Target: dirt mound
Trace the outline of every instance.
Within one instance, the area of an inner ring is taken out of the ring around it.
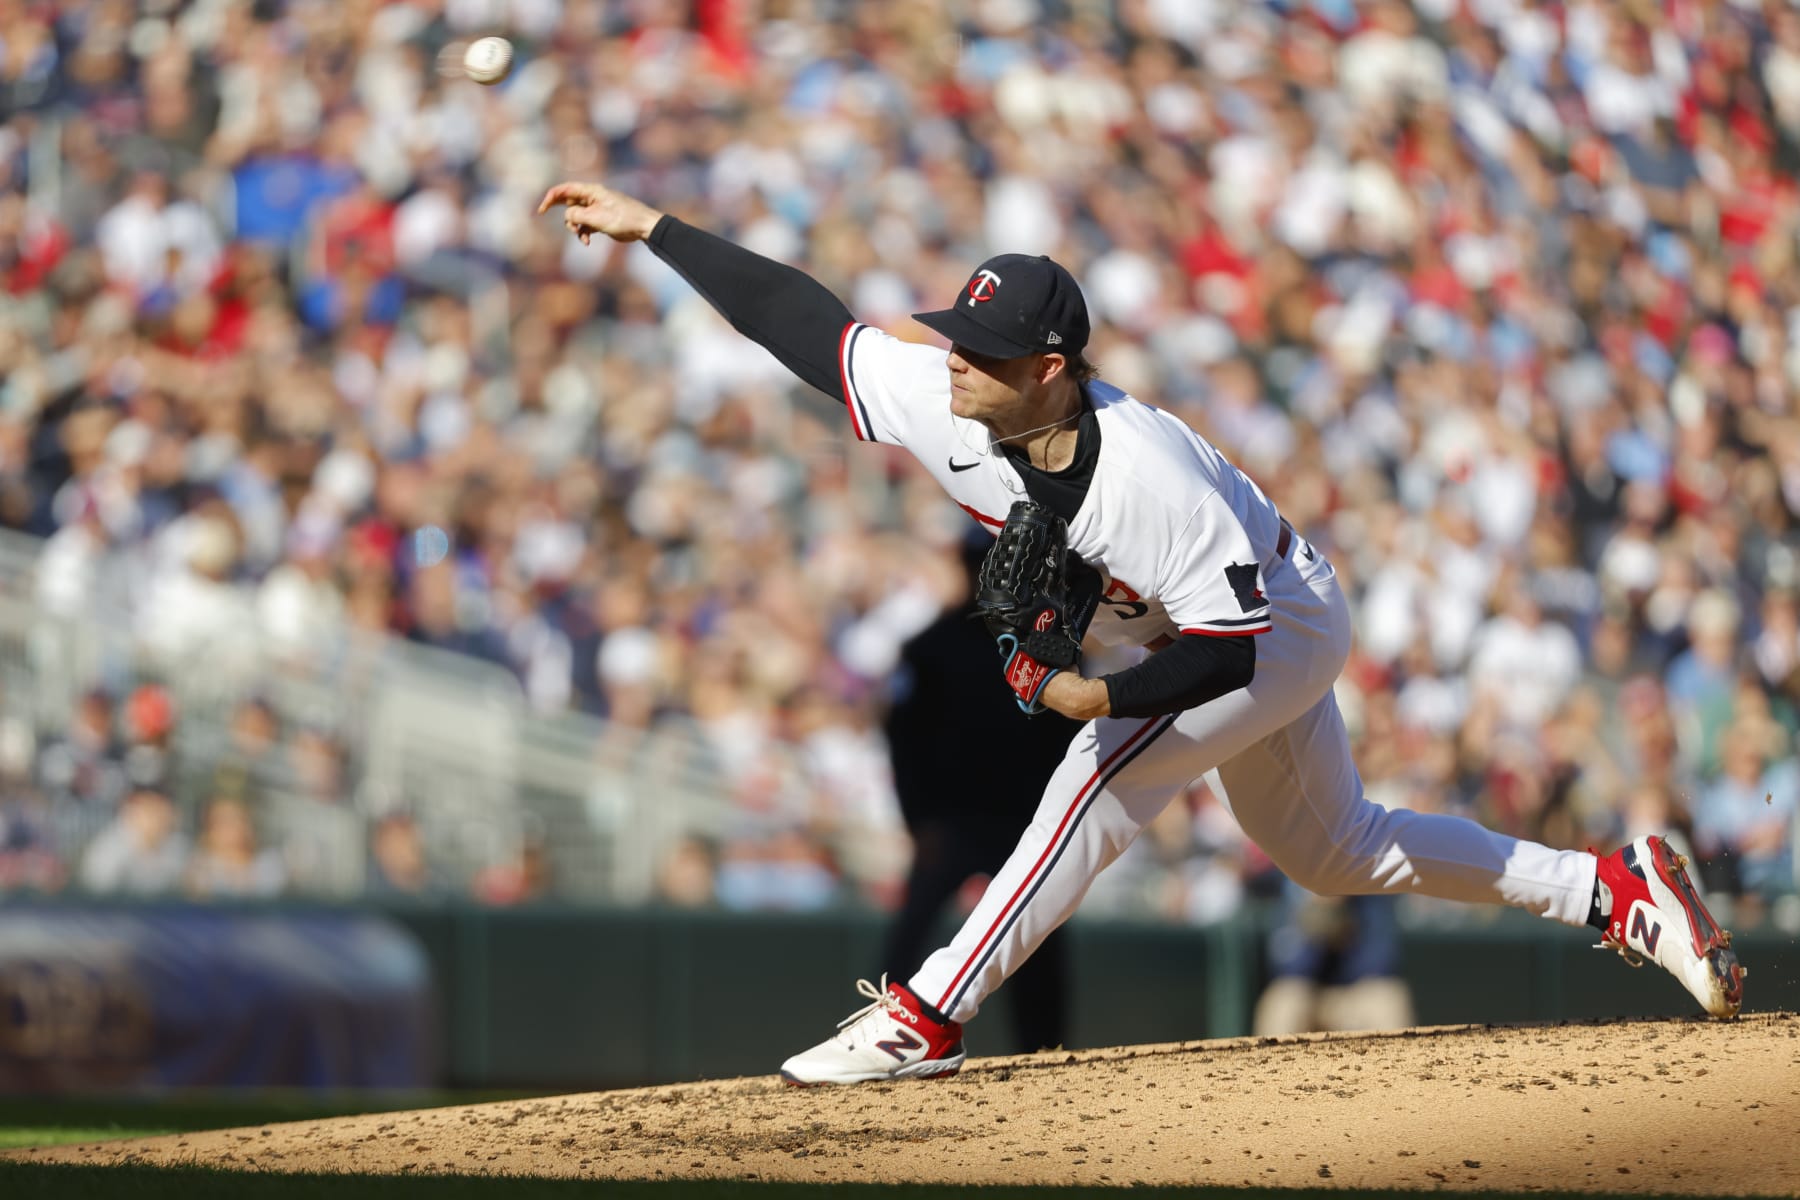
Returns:
[[[1431,1029],[1397,1034],[1237,1040],[975,1061],[954,1079],[813,1090],[788,1089],[772,1078],[723,1081],[15,1152],[19,1159],[92,1163],[211,1164],[262,1170],[510,1174],[540,1176],[985,1183],[1170,1184],[1580,1190],[1795,1195],[1800,1188],[1800,1017],[1782,1012],[1722,1023],[1695,1020]]]

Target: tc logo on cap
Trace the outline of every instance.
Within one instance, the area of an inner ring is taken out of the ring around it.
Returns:
[[[972,308],[977,302],[985,302],[991,300],[994,296],[998,285],[1002,282],[1001,277],[991,270],[983,268],[977,272],[968,285],[969,304]]]

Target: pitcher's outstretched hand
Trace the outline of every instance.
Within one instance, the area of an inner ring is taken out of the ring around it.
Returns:
[[[544,213],[557,204],[564,205],[564,225],[586,245],[596,232],[621,243],[647,239],[663,214],[638,200],[596,183],[564,182],[551,187],[539,204],[538,213]]]

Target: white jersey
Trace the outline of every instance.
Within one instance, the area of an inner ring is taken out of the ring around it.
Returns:
[[[1594,856],[1513,841],[1460,818],[1381,808],[1365,798],[1332,688],[1350,653],[1350,611],[1330,564],[1284,525],[1263,492],[1185,424],[1103,383],[1085,389],[1100,432],[1100,450],[1087,493],[1068,529],[1070,549],[1103,574],[1107,593],[1089,631],[1104,640],[1142,644],[1179,632],[1208,635],[1257,634],[1254,677],[1248,685],[1184,710],[1154,717],[1096,717],[1077,734],[1021,839],[951,943],[931,955],[906,984],[913,994],[958,1023],[973,1018],[986,998],[1076,906],[1095,878],[1190,781],[1216,769],[1224,800],[1248,833],[1293,880],[1321,894],[1417,891],[1438,897],[1511,903],[1580,926],[1588,912],[1596,873]],[[843,389],[858,438],[903,446],[920,460],[956,502],[991,530],[999,530],[1012,503],[1028,494],[1020,473],[979,424],[952,416],[947,355],[852,323],[839,343]]]
[[[1276,509],[1256,485],[1186,424],[1106,383],[1094,382],[1084,389],[1101,433],[1100,455],[1086,496],[1068,529],[1069,548],[1102,575],[1106,590],[1088,633],[1103,643],[1142,645],[1175,633],[1230,636],[1268,632],[1273,616],[1263,571],[1275,561],[1283,523]],[[840,342],[840,368],[856,437],[903,447],[920,461],[959,506],[997,533],[1014,501],[1027,497],[1025,483],[1009,457],[991,447],[986,427],[952,413],[946,351],[901,341],[873,327],[851,324]]]

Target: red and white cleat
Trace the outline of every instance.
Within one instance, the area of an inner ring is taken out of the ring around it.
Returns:
[[[1608,922],[1599,947],[1617,950],[1632,966],[1639,966],[1644,958],[1651,959],[1678,979],[1710,1015],[1723,1018],[1735,1016],[1741,1007],[1744,970],[1738,963],[1729,932],[1722,930],[1707,910],[1685,870],[1686,859],[1673,851],[1662,837],[1648,835],[1599,858],[1598,877],[1601,904]]]
[[[787,1083],[797,1086],[844,1084],[913,1077],[949,1076],[955,1074],[965,1062],[960,1023],[933,1019],[915,995],[900,983],[888,984],[885,974],[879,986],[859,979],[857,990],[873,1002],[841,1022],[836,1036],[784,1062],[780,1074]]]

